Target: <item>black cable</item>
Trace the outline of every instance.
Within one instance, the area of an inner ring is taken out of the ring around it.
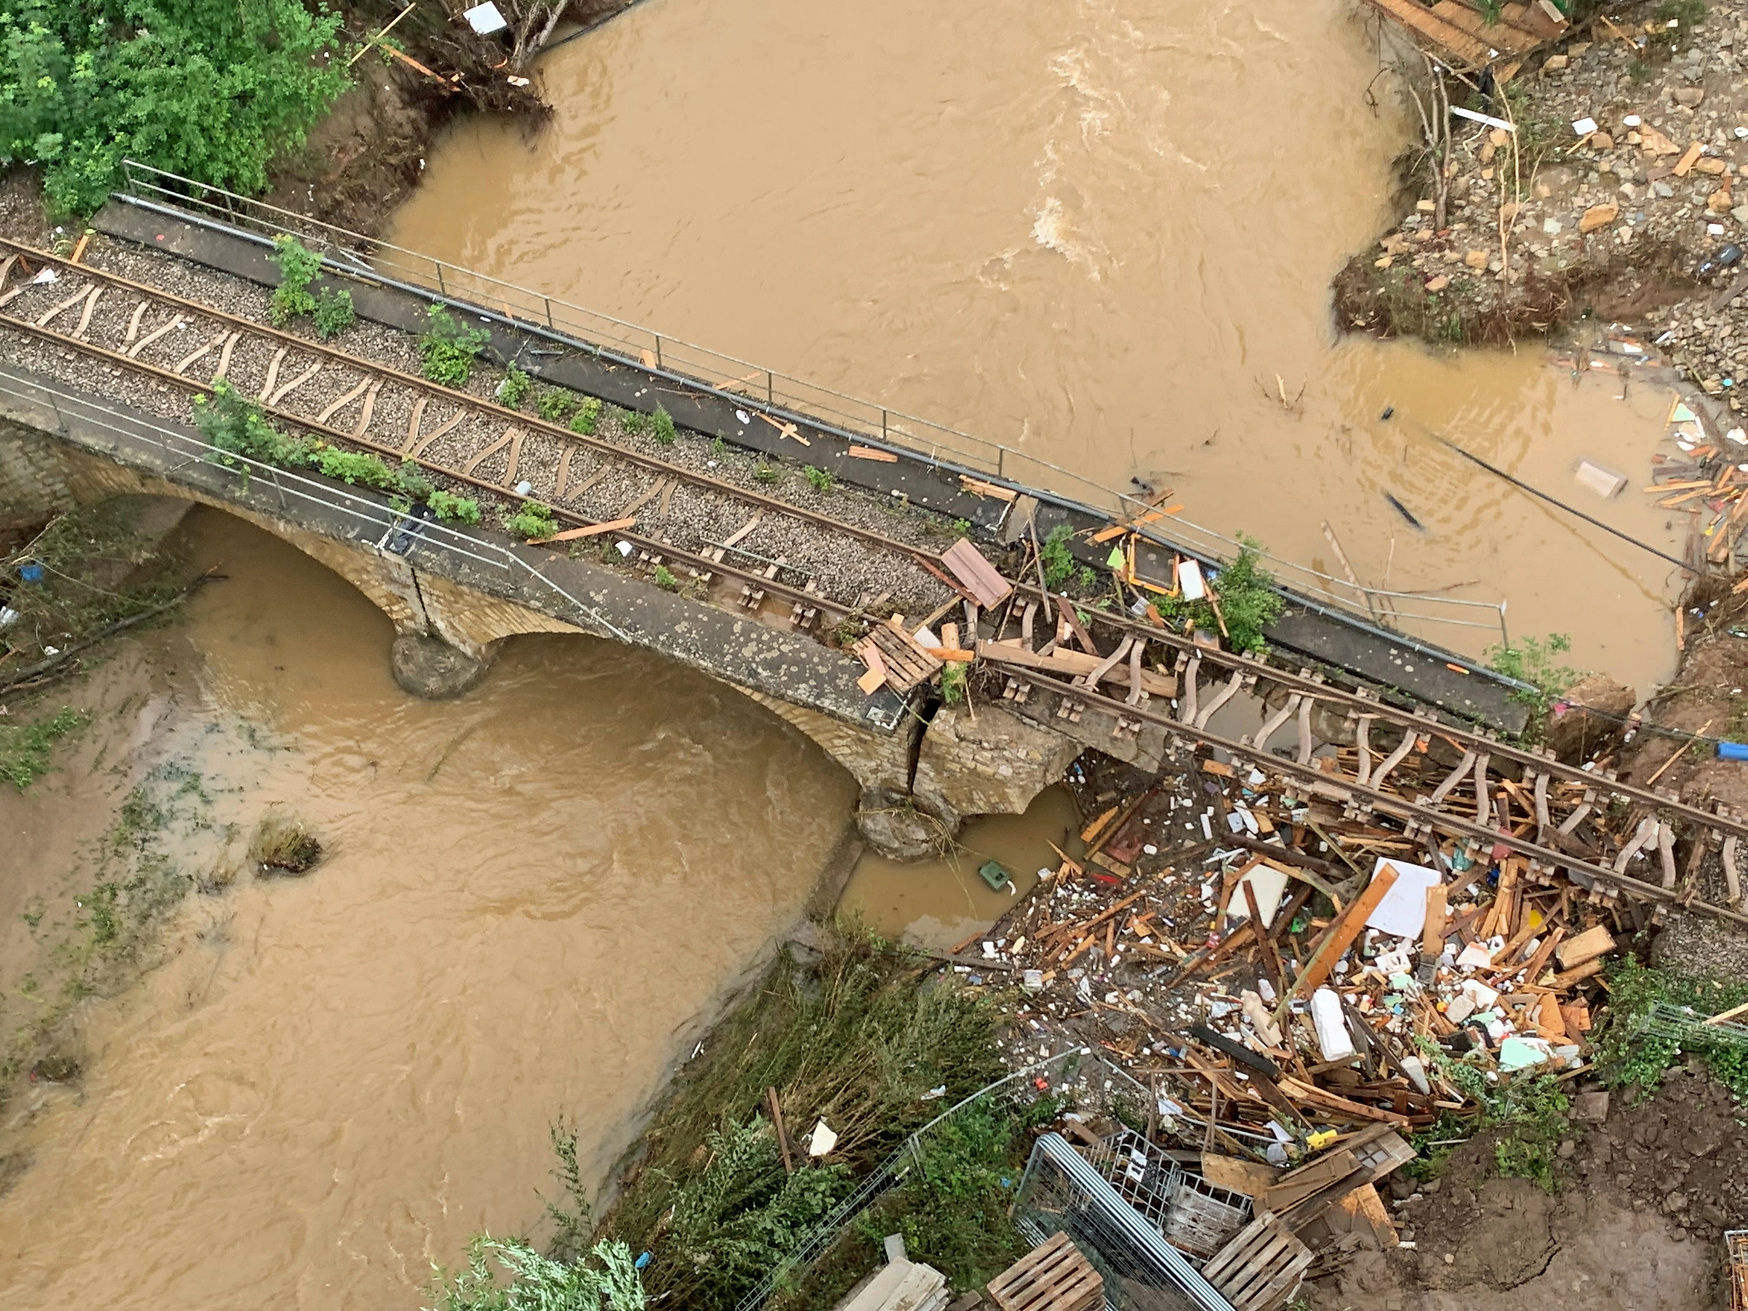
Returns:
[[[1408,420],[1425,435],[1459,455],[1518,488],[1551,504],[1613,535],[1690,573],[1698,573],[1694,566],[1623,532],[1527,483],[1469,451],[1450,439],[1413,419]],[[1395,413],[1394,406],[1387,406],[1380,416],[1382,420],[1389,421]]]

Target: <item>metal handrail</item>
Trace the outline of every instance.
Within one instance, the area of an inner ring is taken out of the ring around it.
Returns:
[[[370,545],[380,555],[389,537],[399,530],[414,531],[424,544],[485,566],[513,572],[517,567],[544,585],[595,624],[622,642],[631,643],[629,635],[515,553],[435,520],[417,520],[393,508],[328,483],[215,446],[201,438],[142,417],[117,410],[0,367],[0,394],[48,407],[54,413],[57,433],[69,437],[63,406],[83,422],[123,438],[148,442],[170,454],[241,474],[245,484],[252,476],[274,486],[284,508],[286,497],[317,504],[381,532]]]
[[[884,441],[927,459],[996,479],[1019,491],[1042,489],[1071,495],[1079,508],[1119,521],[1140,519],[1154,509],[1145,501],[1024,451],[818,384],[467,268],[136,161],[123,160],[121,198],[133,204],[235,229],[239,224],[270,236],[283,231],[319,247],[336,273],[398,282],[524,327],[535,327],[661,372],[726,398],[789,414],[851,436]],[[1497,631],[1508,644],[1504,603],[1370,588],[1259,549],[1258,554],[1282,587],[1374,624],[1381,618],[1372,608],[1379,597],[1393,602],[1387,620]],[[1146,523],[1135,530],[1155,546],[1223,563],[1233,559],[1247,543],[1173,514],[1168,535]],[[1460,616],[1476,609],[1494,612],[1490,622]],[[1408,610],[1394,604],[1398,599],[1424,607]]]

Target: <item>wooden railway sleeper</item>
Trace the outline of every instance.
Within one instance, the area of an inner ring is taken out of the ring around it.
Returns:
[[[1400,743],[1382,762],[1372,778],[1370,786],[1376,790],[1382,790],[1385,782],[1390,774],[1407,756],[1413,748],[1418,739],[1417,733],[1410,727],[1404,734]]]

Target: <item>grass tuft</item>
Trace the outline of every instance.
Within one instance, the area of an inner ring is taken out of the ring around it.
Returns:
[[[270,815],[261,820],[251,838],[248,849],[249,858],[261,874],[275,870],[291,874],[305,873],[316,864],[322,853],[322,847],[301,822],[284,816]]]

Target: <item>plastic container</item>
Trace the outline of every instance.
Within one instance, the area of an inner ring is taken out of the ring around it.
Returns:
[[[1748,761],[1748,744],[1724,741],[1720,741],[1717,745],[1717,758],[1725,760],[1742,761]]]
[[[1323,987],[1315,991],[1311,999],[1310,1008],[1322,1058],[1325,1062],[1344,1061],[1357,1055],[1344,1019],[1340,995],[1334,989]]]

